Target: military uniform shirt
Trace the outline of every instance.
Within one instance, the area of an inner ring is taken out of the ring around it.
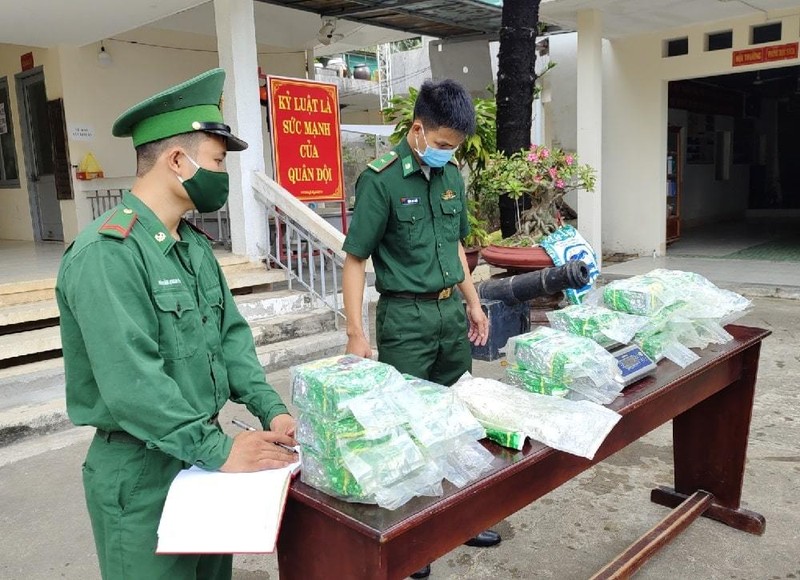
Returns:
[[[61,328],[66,376],[67,410],[75,425],[91,425],[107,431],[122,430],[173,457],[209,469],[218,469],[227,460],[233,440],[209,422],[229,399],[246,405],[266,429],[276,415],[288,412],[279,397],[267,383],[255,353],[251,329],[239,312],[207,239],[184,222],[179,226],[180,241],[176,241],[153,212],[134,195],[126,192],[120,206],[98,219],[94,225],[81,233],[65,254],[58,276],[56,294],[61,316]]]
[[[458,252],[458,242],[469,233],[463,180],[457,166],[449,162],[443,169],[431,168],[429,181],[424,175],[406,140],[404,138],[392,151],[374,162],[360,176],[357,182],[354,214],[343,247],[344,251],[364,259],[372,255],[376,276],[376,289],[380,292],[411,292],[420,293],[435,292],[462,282],[464,274]]]

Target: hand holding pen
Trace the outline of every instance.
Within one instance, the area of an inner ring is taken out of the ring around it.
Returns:
[[[257,429],[241,420],[234,418],[232,420],[232,424],[246,431],[257,431]],[[297,453],[296,449],[285,444],[277,441],[273,442],[280,447],[292,453]]]
[[[225,472],[250,472],[285,467],[297,461],[298,457],[297,453],[293,448],[296,444],[295,440],[289,435],[272,431],[262,431],[236,419],[233,423],[245,430],[235,437],[227,460],[219,470]]]

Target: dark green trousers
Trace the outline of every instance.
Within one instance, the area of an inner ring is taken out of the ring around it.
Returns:
[[[157,531],[163,507],[170,484],[179,471],[187,466],[182,462],[155,449],[149,449],[140,443],[115,439],[113,435],[107,439],[97,434],[92,441],[83,468],[84,489],[102,575],[104,580],[230,580],[232,573],[232,555],[156,555]]]
[[[376,330],[379,361],[395,366],[400,372],[448,386],[452,385],[465,372],[472,370],[471,348],[468,340],[466,315],[460,294],[454,292],[450,298],[443,300],[425,300],[380,296],[376,313]]]

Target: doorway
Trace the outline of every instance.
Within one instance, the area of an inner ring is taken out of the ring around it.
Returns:
[[[800,169],[796,161],[800,155],[800,145],[795,136],[800,117],[800,66],[791,65],[776,68],[744,71],[710,77],[669,82],[668,124],[681,130],[675,148],[679,162],[681,235],[668,249],[669,256],[685,256],[723,258],[735,260],[800,261]],[[670,168],[668,156],[668,197]]]
[[[28,178],[27,185],[35,241],[60,241],[64,240],[60,203],[57,198],[53,149],[53,143],[49,120],[44,72],[42,66],[15,75],[20,113],[21,131],[25,156],[25,166]]]

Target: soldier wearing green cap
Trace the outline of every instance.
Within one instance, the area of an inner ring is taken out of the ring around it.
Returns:
[[[232,572],[231,555],[156,555],[157,528],[169,485],[180,470],[195,465],[208,470],[243,472],[282,467],[296,459],[274,442],[292,446],[295,423],[278,395],[266,381],[255,351],[251,330],[239,312],[206,237],[181,218],[188,210],[216,211],[227,201],[228,177],[223,168],[227,151],[240,151],[248,147],[224,124],[219,106],[225,72],[216,68],[148,99],[124,112],[114,124],[113,135],[132,138],[137,153],[137,176],[131,191],[124,194],[122,202],[82,231],[63,257],[56,285],[66,374],[67,411],[73,423],[97,428],[83,467],[84,489],[103,578],[230,579]],[[260,420],[265,431],[244,432],[231,439],[220,428],[216,417],[228,398],[243,404]]]

